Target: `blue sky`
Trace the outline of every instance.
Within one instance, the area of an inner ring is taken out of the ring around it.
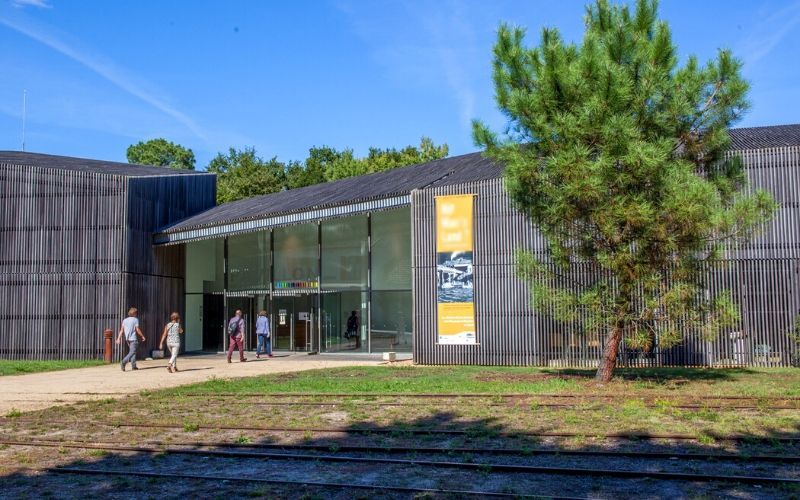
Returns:
[[[495,107],[491,77],[491,49],[499,21],[528,27],[529,43],[536,43],[542,26],[558,27],[566,39],[579,40],[582,34],[583,1],[307,1],[198,1],[0,0],[0,150],[18,150],[21,146],[23,90],[27,90],[26,151],[124,161],[128,144],[160,136],[194,149],[200,169],[218,152],[252,145],[262,157],[303,160],[310,146],[352,147],[360,155],[370,146],[398,147],[417,143],[423,134],[450,146],[452,155],[475,151],[470,135],[470,119],[480,118],[500,129],[505,122]],[[744,73],[752,85],[750,97],[753,108],[739,126],[800,123],[800,1],[705,1],[663,0],[660,14],[669,22],[682,55],[695,54],[704,60],[714,56],[718,47],[729,47],[745,62]]]

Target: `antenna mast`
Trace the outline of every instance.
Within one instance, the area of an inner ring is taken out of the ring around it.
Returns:
[[[23,101],[22,124],[22,151],[25,152],[25,133],[26,111],[26,106],[27,90],[23,90]]]

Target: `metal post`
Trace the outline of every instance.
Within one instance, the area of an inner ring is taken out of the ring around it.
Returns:
[[[322,353],[322,324],[321,320],[322,316],[322,299],[321,288],[322,262],[322,236],[321,221],[318,221],[318,266],[317,287],[316,300],[312,300],[312,304],[311,311],[317,310],[317,352]]]
[[[113,331],[110,329],[104,329],[104,363],[109,364],[112,362],[113,352],[112,342],[113,338]]]
[[[228,264],[228,238],[224,236],[223,241],[223,299],[224,321],[223,332],[221,332],[223,336],[223,352],[227,352],[229,341],[227,329],[227,323],[230,317],[228,307],[228,271],[229,273]]]
[[[367,305],[366,324],[368,353],[372,353],[371,340],[371,313],[372,291],[372,244],[371,240],[372,234],[372,221],[371,212],[367,214],[367,227],[368,231],[367,238],[368,262],[368,270],[367,268],[368,278]]]

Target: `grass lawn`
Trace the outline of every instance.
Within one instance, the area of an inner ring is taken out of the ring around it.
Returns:
[[[222,379],[170,389],[173,393],[214,392],[282,393],[478,393],[499,394],[518,393],[537,394],[554,393],[596,395],[604,394],[642,396],[708,397],[713,396],[800,397],[800,368],[782,368],[690,369],[685,368],[617,369],[613,381],[599,388],[593,381],[594,369],[558,369],[518,367],[451,366],[441,367],[405,366],[377,366],[319,370],[236,379]]]
[[[103,365],[103,360],[0,360],[0,376],[25,374],[39,372],[54,371]]]
[[[791,401],[778,404],[792,408],[772,410],[766,400],[755,409],[719,408],[701,401],[696,409],[680,408],[680,404],[700,396],[800,397],[800,370],[780,368],[766,369],[619,369],[613,381],[599,388],[593,381],[593,370],[469,366],[447,367],[403,366],[349,367],[267,375],[236,379],[212,379],[207,382],[155,391],[146,390],[126,398],[124,406],[112,399],[51,408],[37,413],[48,426],[57,419],[89,423],[93,420],[172,423],[188,429],[234,422],[303,428],[345,425],[387,427],[451,427],[492,431],[539,430],[576,432],[588,437],[611,432],[679,433],[704,436],[736,434],[768,437],[795,434],[800,430],[800,412]],[[591,399],[568,401],[569,407],[549,407],[535,397],[544,394],[614,395],[606,400]],[[273,406],[269,393],[323,394],[279,400],[286,401],[328,402],[328,406],[303,405]],[[525,393],[533,396],[527,401],[506,401],[495,398],[459,399],[458,394],[491,394]],[[407,393],[443,393],[457,395],[452,398],[436,400],[404,400],[392,396]],[[371,403],[398,402],[402,405],[377,406]],[[339,398],[336,393],[354,395]],[[154,434],[163,433],[163,429],[154,429]],[[369,392],[388,396],[368,396]]]

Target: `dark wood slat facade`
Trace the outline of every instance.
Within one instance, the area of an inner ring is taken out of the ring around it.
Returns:
[[[33,154],[29,163],[24,154],[14,153],[11,160],[0,160],[0,359],[89,359],[102,357],[104,328],[117,331],[128,306],[138,306],[148,342],[140,347],[142,357],[155,346],[160,329],[171,310],[182,311],[184,260],[181,247],[157,248],[152,247],[152,233],[157,229],[214,206],[216,176],[204,173],[175,175],[168,170],[145,167],[139,177],[135,165],[113,164],[108,174],[98,170],[96,161],[86,160],[95,168],[80,169],[80,159],[63,159],[68,168],[59,168],[59,158]]]
[[[582,334],[579,323],[567,324],[552,321],[550,314],[533,310],[528,286],[515,276],[513,261],[514,249],[524,248],[542,257],[547,255],[545,243],[530,222],[513,208],[503,186],[503,180],[499,178],[413,191],[412,198],[414,321],[414,360],[423,364],[533,365],[548,366],[596,366],[604,340]],[[740,151],[745,163],[751,189],[763,188],[771,192],[780,205],[780,209],[761,235],[748,244],[728,248],[724,260],[704,270],[703,279],[712,294],[726,289],[731,290],[742,314],[740,326],[711,343],[695,331],[684,331],[684,342],[668,350],[657,347],[647,354],[623,348],[619,364],[626,366],[788,366],[800,362],[797,345],[789,336],[794,320],[800,313],[800,146]],[[436,345],[436,270],[434,198],[438,195],[477,193],[475,208],[474,292],[478,346]],[[572,272],[589,280],[599,271],[585,264],[575,264]]]

